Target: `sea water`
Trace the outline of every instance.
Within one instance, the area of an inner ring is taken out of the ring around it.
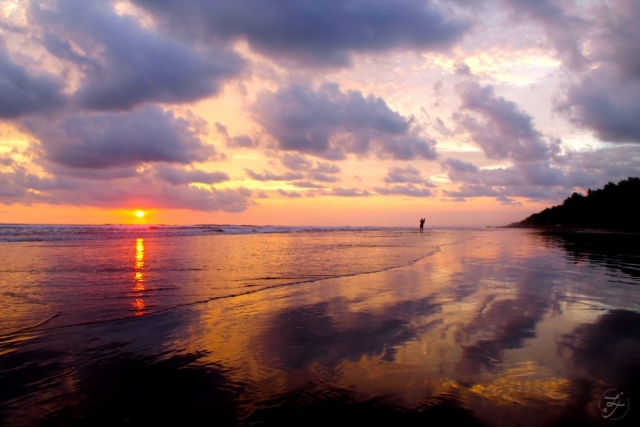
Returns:
[[[52,226],[0,225],[0,422],[9,425],[111,425],[168,422],[193,425],[267,425],[288,422],[325,425],[331,422],[388,422],[417,425],[435,421],[485,425],[544,425],[566,422],[601,425],[614,417],[619,422],[636,422],[630,405],[639,405],[640,331],[640,260],[635,235],[585,232],[557,233],[507,229],[425,230],[398,228],[347,228],[231,226]],[[616,397],[618,406],[606,406]]]

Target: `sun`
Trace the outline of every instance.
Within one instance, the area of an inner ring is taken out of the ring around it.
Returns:
[[[143,218],[145,216],[145,212],[142,210],[138,210],[135,212],[135,216],[139,218]]]

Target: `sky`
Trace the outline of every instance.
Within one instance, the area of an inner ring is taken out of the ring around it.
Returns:
[[[120,0],[0,0],[0,223],[92,223],[225,224],[351,226],[416,226],[423,216],[427,227],[502,226],[561,202],[575,191],[583,193],[640,173],[640,2],[633,0]]]

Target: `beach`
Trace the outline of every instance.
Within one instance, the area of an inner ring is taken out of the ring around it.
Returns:
[[[46,227],[26,227],[17,230],[2,229],[0,276],[0,423],[4,425],[107,425],[168,423],[186,425],[323,425],[352,422],[387,422],[396,425],[458,424],[495,426],[590,425],[637,425],[640,403],[640,254],[636,235],[619,233],[555,232],[518,229],[448,229],[356,228],[196,227],[154,229]]]

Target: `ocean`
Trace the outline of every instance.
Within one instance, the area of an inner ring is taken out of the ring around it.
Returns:
[[[406,228],[236,226],[228,225],[170,226],[112,226],[0,225],[0,423],[6,425],[106,425],[171,423],[189,425],[281,425],[285,422],[324,425],[335,422],[387,422],[405,426],[457,421],[466,425],[529,425],[637,423],[640,403],[640,252],[635,234],[615,233],[540,231],[516,229],[428,229],[423,233]]]

